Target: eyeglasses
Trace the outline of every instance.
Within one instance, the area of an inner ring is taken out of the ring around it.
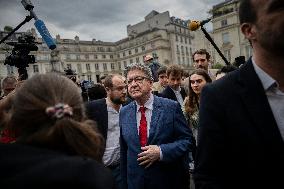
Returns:
[[[142,84],[144,80],[145,79],[149,79],[147,77],[141,76],[137,76],[133,78],[128,78],[130,79],[126,80],[127,85],[128,85],[132,84],[133,80],[135,83]]]
[[[198,79],[196,80],[190,80],[190,83],[193,84],[197,83],[198,84],[202,83],[203,80],[202,79]]]

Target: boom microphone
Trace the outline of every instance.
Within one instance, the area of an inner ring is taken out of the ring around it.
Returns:
[[[45,25],[43,21],[38,19],[37,19],[34,24],[40,34],[45,42],[49,48],[50,49],[52,50],[56,48],[56,45],[53,39]]]
[[[201,21],[192,21],[188,23],[188,26],[189,30],[194,31],[195,31],[207,23],[211,21],[211,19],[209,18],[205,20],[204,20],[200,22]]]
[[[29,11],[31,15],[35,20],[35,22],[34,24],[36,28],[49,48],[50,49],[52,50],[56,48],[56,45],[53,39],[45,25],[43,21],[37,18],[37,17],[33,10],[34,7],[30,0],[22,0],[21,2],[25,9]]]

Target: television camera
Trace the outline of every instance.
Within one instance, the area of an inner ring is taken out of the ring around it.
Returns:
[[[37,51],[38,47],[36,46],[35,37],[30,34],[25,34],[19,37],[18,38],[18,42],[7,42],[8,45],[14,46],[13,50],[12,48],[12,54],[7,57],[6,58],[4,64],[6,65],[14,66],[18,68],[18,71],[20,80],[24,80],[28,78],[28,74],[26,68],[27,67],[31,64],[32,64],[36,62],[35,57],[34,55],[30,55],[28,54],[32,51]]]

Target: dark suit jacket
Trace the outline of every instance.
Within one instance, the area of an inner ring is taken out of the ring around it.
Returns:
[[[102,99],[94,100],[86,104],[86,108],[87,116],[88,118],[93,120],[97,122],[97,126],[100,133],[101,133],[105,140],[107,139],[108,123],[108,116],[106,100],[105,98]]]
[[[146,169],[142,166],[138,166],[137,157],[141,150],[137,128],[136,113],[137,107],[134,101],[121,109],[120,114],[121,142],[121,170],[124,187],[128,185],[128,189],[173,189],[177,188],[180,189],[188,187],[186,184],[188,176],[188,163],[187,165],[188,152],[191,148],[192,142],[192,135],[191,131],[187,125],[179,104],[171,100],[154,96],[153,110],[152,112],[151,123],[147,145],[159,145],[162,151],[163,157],[162,161],[157,161],[148,168]]]
[[[163,90],[165,91],[163,91],[159,94],[157,95],[164,98],[172,99],[171,100],[177,101],[176,95],[175,94],[173,90],[168,86]],[[183,99],[184,100],[186,96],[186,94],[185,89],[181,87],[181,91],[180,92]]]
[[[210,84],[204,87],[201,96],[201,100],[199,130],[197,152],[195,164],[195,172],[194,176],[197,189],[218,188],[224,189],[231,188],[278,188],[281,184],[283,188],[283,179],[282,175],[284,160],[284,144],[262,85],[260,80],[255,72],[251,60],[238,70],[225,76],[225,77]]]
[[[46,189],[55,188],[76,188],[89,189],[93,188],[100,189],[110,189],[114,188],[114,182],[111,171],[110,171],[101,164],[92,159],[78,156],[72,156],[62,152],[39,148],[27,145],[15,144],[0,144],[0,165],[1,169],[0,174],[0,178],[1,188],[8,188],[12,189],[19,188],[42,188]]]

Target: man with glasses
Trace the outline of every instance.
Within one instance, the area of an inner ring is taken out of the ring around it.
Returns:
[[[103,162],[107,167],[111,169],[117,184],[117,188],[121,189],[121,185],[120,166],[119,168],[120,162],[120,148],[119,139],[120,135],[119,122],[119,113],[123,103],[125,103],[126,99],[126,89],[125,78],[120,75],[107,75],[104,81],[104,85],[107,93],[107,97],[102,99],[91,101],[87,106],[87,113],[89,118],[97,122],[99,131],[103,136],[105,140],[105,149],[103,157]]]
[[[178,103],[171,100],[154,96],[151,92],[153,81],[150,69],[144,65],[140,64],[133,64],[126,68],[126,75],[129,95],[135,100],[125,106],[121,110],[119,123],[121,131],[121,170],[124,188],[133,189],[150,189],[154,188],[161,189],[188,188],[188,166],[187,168],[188,153],[191,149],[192,141],[192,133],[186,122]]]

